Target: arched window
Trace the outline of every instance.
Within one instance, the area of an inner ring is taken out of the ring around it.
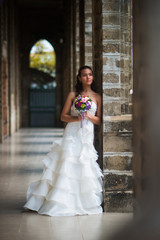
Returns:
[[[29,59],[29,65],[31,69],[31,88],[54,88],[56,87],[56,83],[55,79],[56,75],[56,55],[53,47],[47,40],[43,39],[41,39],[35,43],[31,49]]]

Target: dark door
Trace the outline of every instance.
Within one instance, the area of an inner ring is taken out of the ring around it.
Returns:
[[[30,127],[56,127],[56,89],[30,89]]]

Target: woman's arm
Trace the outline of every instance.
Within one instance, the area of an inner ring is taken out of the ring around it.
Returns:
[[[70,92],[68,95],[62,111],[61,114],[61,121],[66,122],[76,122],[81,120],[81,118],[78,114],[78,116],[72,116],[68,113],[70,113],[70,109],[74,100],[76,95],[75,92]]]
[[[101,97],[98,93],[97,96],[97,100],[96,98],[97,102],[97,109],[96,116],[95,116],[92,114],[88,112],[85,113],[85,117],[87,117],[93,124],[100,125],[101,123]]]

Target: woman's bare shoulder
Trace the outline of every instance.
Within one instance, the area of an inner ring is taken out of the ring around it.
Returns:
[[[74,99],[76,96],[76,92],[71,91],[71,92],[68,93],[68,98]]]
[[[101,100],[101,95],[99,93],[95,93],[95,95],[97,102],[100,102]]]

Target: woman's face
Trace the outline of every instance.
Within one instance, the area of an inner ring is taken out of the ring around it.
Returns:
[[[84,68],[81,72],[81,76],[78,77],[79,79],[82,83],[82,85],[87,85],[88,86],[92,84],[93,80],[93,74],[91,70],[87,68],[85,70]]]

